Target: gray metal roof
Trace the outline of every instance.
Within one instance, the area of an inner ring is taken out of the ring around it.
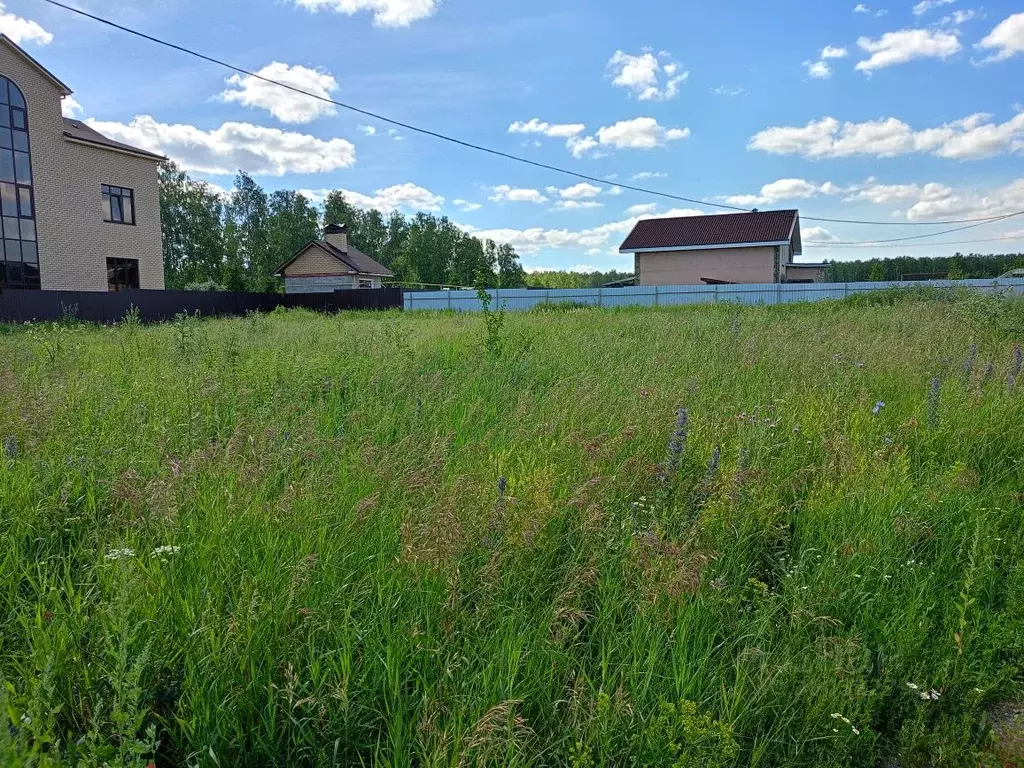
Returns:
[[[81,121],[65,117],[63,120],[64,124],[64,134],[67,138],[95,145],[104,148],[121,151],[158,161],[166,161],[166,157],[137,148],[108,138]]]

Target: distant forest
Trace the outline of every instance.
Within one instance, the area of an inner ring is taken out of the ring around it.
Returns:
[[[904,256],[895,258],[831,263],[826,272],[826,279],[830,282],[851,282],[890,281],[910,279],[923,279],[927,276],[946,277],[950,279],[980,279],[997,277],[1015,268],[1024,268],[1024,253],[1010,254],[965,254],[957,253],[950,257],[914,257]]]

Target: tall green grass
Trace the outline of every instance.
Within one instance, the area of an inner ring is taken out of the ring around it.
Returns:
[[[1024,663],[1024,392],[1009,386],[1024,325],[1021,303],[952,298],[892,303],[509,314],[500,330],[500,354],[489,353],[481,316],[406,313],[321,316],[300,312],[162,325],[16,327],[0,335],[0,659],[0,765],[397,766],[764,766],[960,766],[995,760],[984,709],[1015,696]],[[667,453],[680,407],[689,418],[675,469]]]

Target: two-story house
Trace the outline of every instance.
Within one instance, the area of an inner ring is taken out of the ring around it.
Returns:
[[[0,290],[20,288],[103,291],[127,288],[164,289],[158,180],[158,165],[165,158],[106,138],[82,122],[62,117],[62,100],[73,92],[55,76],[5,35],[0,35],[0,235]]]

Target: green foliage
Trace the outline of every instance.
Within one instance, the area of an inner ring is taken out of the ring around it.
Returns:
[[[487,275],[481,271],[477,276],[475,289],[482,308],[486,331],[486,339],[485,346],[488,353],[491,357],[496,358],[500,356],[504,345],[504,340],[502,335],[505,319],[504,307],[499,307],[497,311],[491,308],[493,300],[487,285]]]
[[[1011,725],[985,713],[1011,709],[1024,677],[1024,388],[1007,383],[1019,366],[1022,301],[947,294],[882,302],[753,307],[721,306],[503,314],[501,355],[486,356],[479,314],[277,312],[223,320],[183,318],[161,325],[21,325],[4,328],[0,341],[0,766],[188,765],[595,766],[690,765],[792,767],[1019,765]],[[998,752],[987,723],[1011,729]],[[659,465],[676,456],[668,483]]]
[[[395,210],[387,218],[378,210],[357,208],[349,203],[341,191],[331,191],[325,199],[321,214],[303,195],[291,190],[276,190],[269,195],[248,175],[240,172],[227,202],[209,185],[192,179],[171,162],[161,166],[160,183],[166,283],[168,288],[246,290],[260,292],[282,290],[282,282],[272,272],[306,243],[319,237],[323,224],[347,224],[350,245],[373,257],[396,273],[397,282],[463,287],[474,285],[478,274],[484,273],[487,287],[524,287],[526,276],[513,247],[469,236],[446,218],[420,213],[408,219]]]
[[[951,279],[972,279],[995,278],[1015,268],[1024,267],[1024,254],[973,254],[965,255],[957,253],[949,257],[918,257],[902,256],[892,258],[836,262],[830,263],[826,273],[826,279],[831,282],[893,281],[906,279],[910,276],[945,276]]]
[[[597,288],[602,287],[610,282],[615,282],[632,277],[633,273],[621,272],[613,270],[606,272],[597,271],[589,273],[585,273],[570,271],[552,271],[536,272],[526,276],[526,284],[531,287],[558,289]]]

